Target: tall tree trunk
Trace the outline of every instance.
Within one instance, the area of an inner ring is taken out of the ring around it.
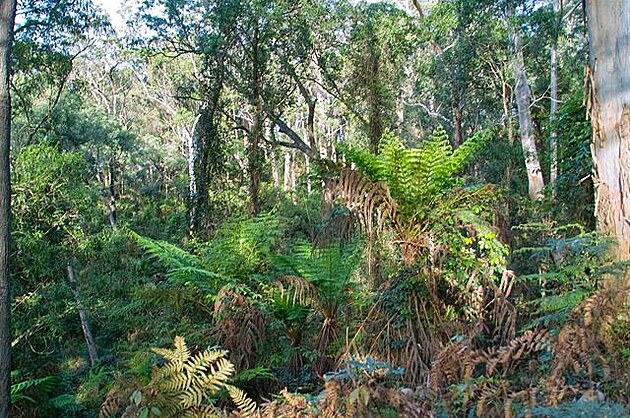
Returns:
[[[188,138],[187,149],[188,147],[187,157],[189,180],[188,213],[189,232],[192,237],[199,234],[205,224],[204,220],[206,216],[208,208],[208,181],[207,174],[208,158],[207,145],[208,135],[212,135],[212,121],[208,120],[211,117],[206,109],[202,109],[197,117],[192,133]]]
[[[261,171],[262,160],[261,155],[260,145],[263,133],[263,120],[262,75],[260,45],[259,28],[255,26],[252,43],[253,47],[252,55],[253,59],[252,78],[252,91],[251,102],[253,114],[253,120],[249,130],[248,157],[249,191],[250,199],[248,207],[248,212],[253,215],[259,214],[260,208],[260,193]]]
[[[530,109],[531,103],[531,94],[526,75],[521,40],[520,35],[517,28],[510,28],[510,42],[512,49],[512,68],[515,81],[515,98],[518,110],[521,143],[526,165],[530,199],[536,201],[542,199],[543,195],[544,181],[536,147],[532,118]]]
[[[550,173],[549,181],[553,200],[556,198],[556,183],[558,172],[558,152],[557,133],[554,125],[558,107],[558,83],[557,46],[559,25],[561,24],[560,9],[560,0],[552,0],[554,12],[554,33],[551,46],[550,57],[550,120],[552,124],[552,128],[550,134],[550,148],[551,152]]]
[[[108,218],[112,229],[116,229],[117,225],[117,210],[116,203],[117,199],[116,186],[116,163],[110,159],[107,164],[107,172],[104,168],[102,178],[104,187],[107,191],[107,195],[103,197],[103,201],[107,208],[108,212]]]
[[[305,171],[307,186],[307,195],[310,196],[312,192],[312,183],[310,173],[311,173],[310,166],[310,159],[309,155],[304,155],[305,161]]]
[[[260,145],[262,137],[262,110],[259,97],[254,104],[254,119],[250,131],[248,146],[248,161],[249,183],[249,194],[250,199],[248,207],[248,212],[253,215],[259,214],[260,208],[260,193],[261,171],[261,152]]]
[[[600,231],[616,239],[615,255],[620,259],[630,259],[630,35],[630,1],[624,0],[607,1],[603,0],[588,0],[588,23],[590,40],[591,98],[591,113],[593,125],[593,140],[591,146],[594,163],[594,181],[596,185],[595,214]]]
[[[10,387],[11,357],[11,293],[9,264],[10,252],[10,222],[11,211],[10,156],[11,119],[10,76],[10,60],[13,41],[13,31],[15,19],[16,0],[0,0],[0,142],[0,418],[4,418],[9,416],[11,406]]]
[[[379,55],[375,50],[375,46],[378,41],[374,38],[372,47],[370,47],[369,66],[370,75],[369,96],[369,115],[368,124],[370,144],[370,151],[375,155],[378,151],[381,138],[384,130],[383,123],[384,104],[381,98],[379,75],[380,59]]]

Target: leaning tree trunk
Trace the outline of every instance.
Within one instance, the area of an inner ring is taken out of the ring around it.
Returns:
[[[9,265],[10,249],[10,199],[11,195],[10,184],[10,164],[11,104],[9,85],[10,71],[10,59],[13,40],[13,31],[15,18],[16,0],[0,0],[0,158],[0,418],[4,418],[9,416],[11,406],[10,387],[11,358],[10,277]]]
[[[512,68],[515,81],[515,86],[514,93],[518,110],[520,134],[522,148],[524,155],[527,172],[530,199],[535,201],[542,199],[543,195],[544,182],[541,167],[538,156],[531,113],[530,109],[531,103],[531,94],[526,75],[521,40],[520,36],[516,28],[511,28],[510,35],[510,42],[512,49]]]
[[[94,367],[98,361],[98,356],[95,341],[87,318],[87,314],[83,306],[83,302],[80,294],[79,285],[75,277],[74,269],[69,262],[67,265],[67,274],[71,289],[75,297],[75,300],[77,304],[82,329],[86,343],[91,366]]]
[[[588,0],[588,21],[590,41],[591,111],[593,126],[593,140],[591,146],[594,163],[594,181],[596,185],[595,214],[600,231],[616,239],[615,255],[620,259],[630,259],[630,0]]]

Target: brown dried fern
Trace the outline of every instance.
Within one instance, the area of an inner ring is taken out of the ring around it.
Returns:
[[[397,212],[397,205],[392,197],[388,186],[384,183],[375,183],[371,181],[358,171],[343,167],[337,179],[330,179],[325,182],[323,209],[328,212],[332,206],[333,202],[338,200],[354,215],[360,220],[361,225],[370,237],[376,232],[382,231],[387,221],[395,219]]]
[[[257,364],[258,358],[258,349],[261,345],[265,337],[265,317],[257,306],[251,303],[247,297],[228,287],[223,287],[217,295],[214,306],[214,314],[215,324],[213,330],[213,334],[222,347],[229,351],[230,360],[235,364],[237,370],[245,370]]]

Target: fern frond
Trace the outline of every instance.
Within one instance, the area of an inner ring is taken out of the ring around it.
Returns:
[[[31,403],[35,403],[34,399],[23,393],[30,389],[36,389],[43,393],[48,393],[54,390],[58,382],[57,376],[48,376],[46,377],[26,380],[21,382],[15,383],[11,385],[10,392],[11,398],[13,402],[17,402],[23,400],[27,401]]]
[[[174,340],[174,349],[169,349],[153,348],[152,351],[159,355],[163,357],[171,363],[181,364],[183,368],[183,363],[188,360],[190,356],[190,352],[185,342],[183,337],[177,335]]]
[[[239,411],[243,417],[248,418],[254,418],[258,416],[258,409],[256,404],[252,399],[248,398],[244,391],[234,386],[230,385],[226,385],[227,392],[232,400],[236,405]]]
[[[202,263],[198,257],[172,244],[165,241],[152,239],[138,234],[132,230],[127,231],[128,236],[147,252],[151,257],[156,259],[170,269],[174,269],[186,267],[195,267],[202,268]]]

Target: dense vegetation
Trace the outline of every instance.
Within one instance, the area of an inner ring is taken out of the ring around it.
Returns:
[[[19,3],[12,59],[12,386],[13,416],[115,417],[246,416],[296,417],[553,416],[628,416],[630,404],[630,324],[626,263],[610,255],[612,240],[596,231],[588,97],[584,80],[588,43],[581,0],[414,0],[410,5],[339,0],[145,0],[123,6],[127,25],[109,23],[107,15],[91,1],[27,0]]]

